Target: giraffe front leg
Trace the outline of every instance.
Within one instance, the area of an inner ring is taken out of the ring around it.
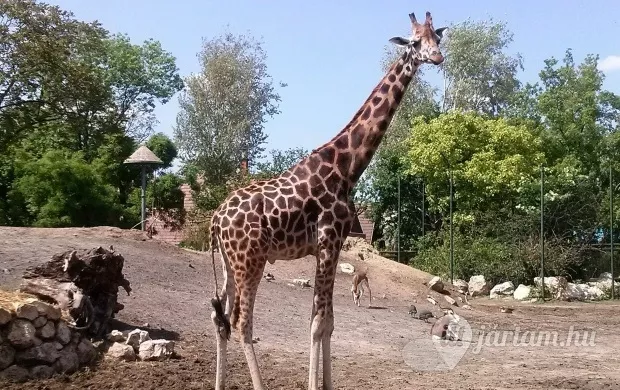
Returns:
[[[323,390],[332,390],[331,349],[330,345],[331,337],[334,328],[333,305],[332,300],[338,253],[339,252],[327,249],[321,249],[317,258],[317,266],[315,280],[313,307],[311,321],[311,348],[310,355],[309,390],[318,390],[319,364],[319,354],[323,349]]]

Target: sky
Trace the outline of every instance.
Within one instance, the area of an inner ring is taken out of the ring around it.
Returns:
[[[405,35],[410,27],[408,13],[415,12],[419,20],[424,18],[424,12],[431,11],[435,28],[469,19],[504,21],[515,38],[508,49],[509,53],[520,53],[523,57],[525,70],[519,73],[520,80],[535,82],[546,58],[554,57],[561,60],[567,48],[571,48],[576,62],[581,62],[587,54],[598,54],[600,58],[599,68],[607,75],[603,87],[620,95],[620,49],[618,45],[620,2],[612,0],[541,0],[499,1],[495,0],[391,1],[348,0],[328,1],[241,0],[228,2],[207,0],[117,0],[95,1],[73,0],[42,0],[73,12],[78,19],[89,21],[97,20],[111,33],[127,33],[135,44],[151,38],[161,42],[164,49],[175,56],[180,73],[184,77],[200,70],[197,55],[204,39],[213,38],[227,30],[237,33],[249,33],[262,40],[266,51],[268,72],[277,86],[281,80],[289,85],[277,89],[281,97],[280,113],[265,124],[268,137],[267,150],[301,147],[311,150],[332,138],[347,123],[383,76],[380,64],[389,38],[398,35]],[[155,130],[172,136],[178,108],[178,93],[167,104],[157,106],[156,113],[159,123]],[[431,65],[425,65],[425,79],[436,85],[442,80]]]

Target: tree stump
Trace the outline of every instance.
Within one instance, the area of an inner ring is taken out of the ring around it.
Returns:
[[[122,272],[124,261],[123,256],[115,252],[111,246],[109,250],[100,247],[91,250],[71,251],[53,255],[52,260],[35,267],[30,267],[23,273],[20,291],[35,295],[40,299],[56,305],[71,317],[71,325],[76,328],[84,330],[87,335],[95,339],[102,338],[107,331],[107,323],[118,312],[123,309],[123,305],[117,302],[119,286],[123,288],[129,296],[131,290],[130,283],[125,278]]]

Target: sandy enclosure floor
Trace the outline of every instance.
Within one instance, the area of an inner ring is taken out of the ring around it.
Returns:
[[[428,274],[368,253],[361,260],[355,247],[342,255],[340,260],[368,270],[374,301],[371,309],[365,295],[360,308],[353,304],[349,291],[351,276],[338,272],[335,288],[335,329],[332,340],[334,386],[339,389],[620,389],[620,337],[616,330],[620,322],[620,303],[531,303],[497,302],[486,299],[469,300],[474,310],[454,309],[469,323],[473,342],[455,346],[436,346],[429,338],[430,324],[412,319],[406,311],[413,302],[420,308],[433,308],[425,299],[428,289],[423,283],[431,278]],[[119,295],[126,308],[118,316],[118,327],[142,327],[157,337],[176,339],[179,358],[171,361],[122,363],[107,360],[72,375],[18,385],[0,383],[2,389],[214,389],[215,354],[209,300],[214,290],[210,256],[144,238],[140,233],[105,227],[86,229],[41,229],[0,227],[0,287],[16,288],[25,267],[49,260],[52,254],[70,249],[84,249],[113,245],[125,258],[124,272],[133,289],[132,296]],[[266,386],[271,389],[307,389],[309,360],[309,322],[313,289],[289,285],[293,278],[314,279],[315,258],[308,258],[266,265],[266,271],[274,275],[275,281],[261,281],[256,304],[254,336],[261,340],[255,345]],[[251,389],[251,381],[240,347],[233,341],[230,346],[228,389]],[[499,306],[508,304],[515,308],[512,314],[499,313]]]

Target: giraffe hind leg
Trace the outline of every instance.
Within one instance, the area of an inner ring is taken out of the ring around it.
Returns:
[[[226,380],[227,358],[227,343],[231,333],[230,316],[233,303],[235,299],[234,281],[232,277],[232,273],[226,251],[222,250],[220,252],[224,277],[224,283],[221,293],[221,299],[215,297],[210,301],[214,309],[211,315],[212,320],[215,326],[217,354],[216,363],[216,381],[215,390],[224,390]],[[219,247],[223,248],[220,240]]]

